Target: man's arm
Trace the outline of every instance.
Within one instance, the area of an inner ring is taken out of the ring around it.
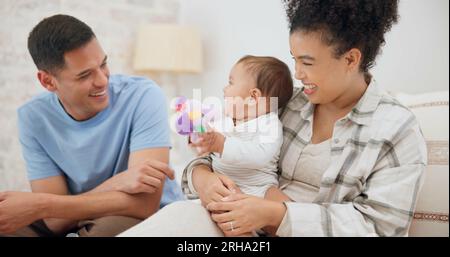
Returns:
[[[139,164],[144,162],[150,159],[156,160],[163,163],[167,165],[168,169],[169,159],[169,148],[156,148],[154,149],[147,149],[134,152],[130,154],[128,167],[132,167]],[[161,186],[154,193],[150,194],[145,194],[142,204],[139,208],[148,214],[143,218],[146,218],[155,213],[159,209],[161,197],[162,195],[164,183],[166,176],[164,176],[161,182]],[[174,174],[173,170],[170,170],[172,174],[168,174],[169,178],[174,179]]]
[[[56,233],[62,233],[75,226],[78,221],[83,219],[114,215],[127,216],[139,218],[143,219],[153,214],[158,210],[163,188],[165,176],[164,175],[157,190],[153,193],[142,193],[130,194],[121,189],[127,185],[134,185],[138,188],[141,174],[135,170],[129,169],[104,182],[93,190],[77,196],[69,196],[67,185],[64,177],[58,176],[40,180],[31,181],[32,191],[36,193],[47,193],[40,196],[44,206],[45,222],[50,229]],[[162,163],[167,164],[169,160],[169,148],[155,148],[142,150],[131,153],[129,158],[128,167],[131,168],[141,165],[149,160],[154,160]],[[154,178],[155,183],[159,183]]]
[[[43,179],[31,181],[31,189],[33,193],[48,193],[58,195],[69,195],[67,184],[65,178],[62,176],[56,176]],[[75,227],[78,221],[74,220],[69,220],[61,219],[49,218],[44,220],[48,228],[54,232],[54,233],[59,234],[69,230]]]

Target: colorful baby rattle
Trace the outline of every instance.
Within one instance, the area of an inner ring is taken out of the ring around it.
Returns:
[[[174,103],[172,107],[177,113],[177,117],[175,121],[175,126],[177,133],[184,136],[187,135],[191,135],[197,133],[203,133],[207,131],[208,124],[214,121],[216,115],[215,111],[213,107],[204,105],[199,101],[194,99],[192,100],[185,97],[178,97],[172,102]]]

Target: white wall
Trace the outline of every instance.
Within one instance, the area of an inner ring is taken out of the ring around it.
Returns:
[[[190,87],[202,87],[204,95],[222,96],[222,88],[228,81],[228,73],[234,63],[241,57],[247,54],[276,56],[287,63],[291,63],[288,40],[289,35],[283,7],[278,0],[181,0],[179,23],[197,26],[200,30],[204,40],[205,70],[201,75],[186,77],[182,79],[183,89],[190,93]]]
[[[373,71],[379,82],[384,85],[387,89],[395,91],[403,91],[409,93],[419,93],[423,92],[449,90],[449,0],[400,0],[399,12],[401,17],[399,22],[386,37],[386,45]]]
[[[204,40],[205,60],[205,71],[200,75],[185,76],[181,80],[182,92],[188,96],[192,95],[191,88],[203,88],[203,96],[222,96],[222,88],[227,81],[229,70],[236,60],[245,54],[264,55],[271,55],[279,58],[289,64],[292,69],[294,64],[290,58],[288,40],[288,29],[283,6],[281,0],[181,0],[179,21],[183,24],[197,26],[201,31]],[[373,72],[378,82],[388,90],[415,93],[444,90],[448,90],[449,78],[448,72],[449,66],[448,56],[449,52],[449,5],[447,0],[401,0],[400,5],[401,20],[386,37],[387,42]]]

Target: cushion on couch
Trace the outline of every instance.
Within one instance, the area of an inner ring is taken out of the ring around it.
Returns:
[[[419,121],[422,131],[427,142],[428,158],[428,163],[423,186],[419,194],[415,213],[409,233],[410,236],[449,236],[449,225],[448,221],[449,209],[449,105],[449,91],[439,92],[416,95],[397,94],[396,98],[411,109]]]

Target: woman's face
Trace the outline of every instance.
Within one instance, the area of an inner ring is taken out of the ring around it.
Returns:
[[[350,88],[347,87],[352,83],[348,83],[348,66],[344,57],[336,59],[333,46],[328,46],[321,40],[319,32],[312,32],[306,33],[302,31],[291,33],[290,40],[290,45],[291,53],[295,62],[295,78],[303,83],[305,87],[304,92],[313,104],[326,104],[331,103],[345,94]]]

